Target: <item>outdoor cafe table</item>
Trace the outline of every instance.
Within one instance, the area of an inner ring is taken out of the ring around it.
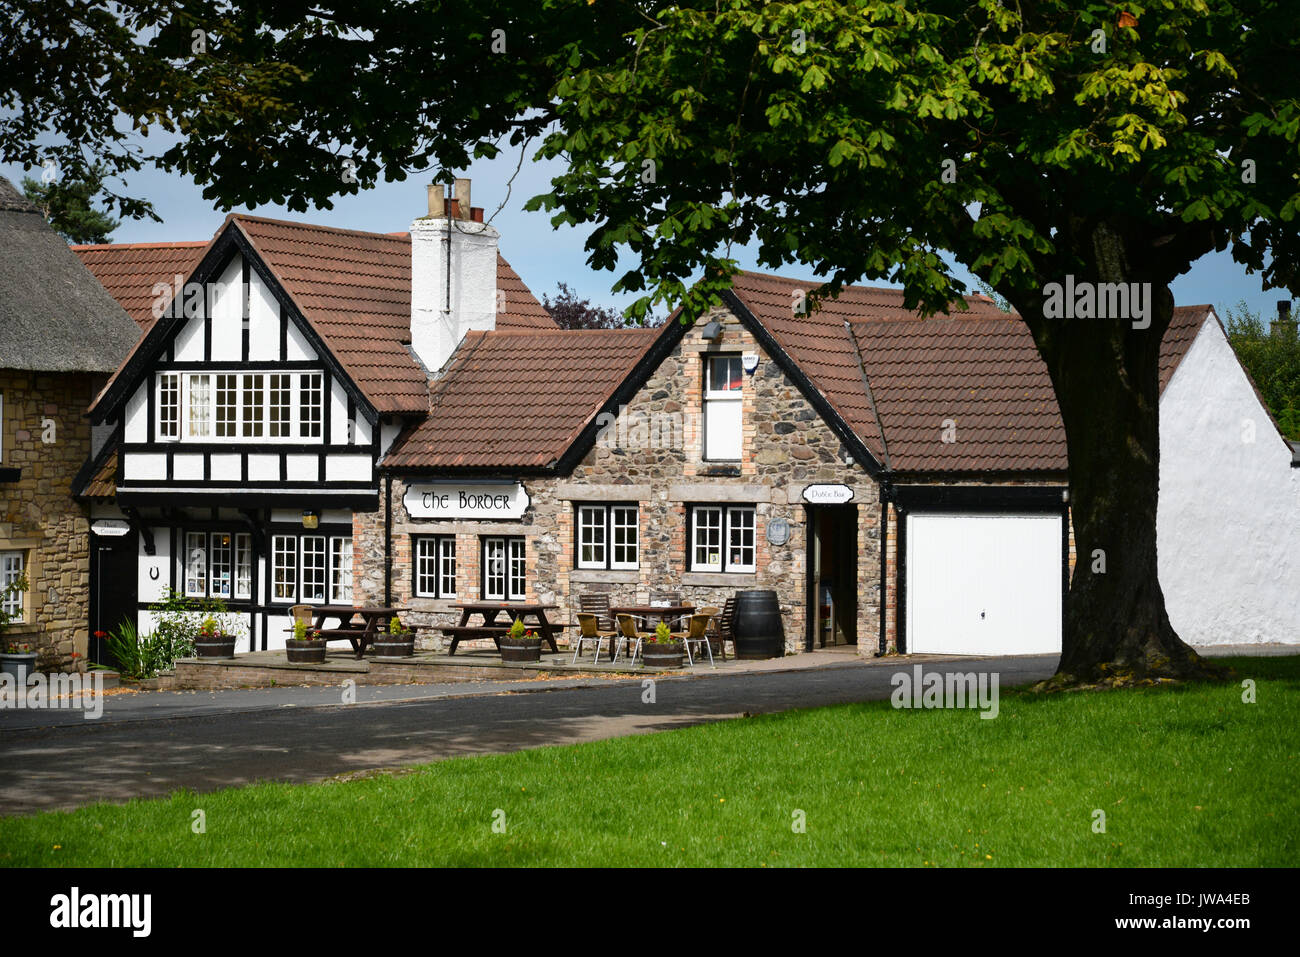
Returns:
[[[358,659],[362,658],[368,645],[387,630],[387,624],[393,616],[405,612],[407,608],[384,606],[314,605],[312,609],[315,616],[314,629],[320,632],[327,640],[345,638],[350,641]],[[328,618],[339,618],[340,624],[338,628],[331,629],[323,627]],[[353,622],[355,615],[363,618],[361,623]]]
[[[695,605],[636,605],[634,606],[610,606],[610,615],[627,614],[640,619],[647,620],[652,618],[662,621],[666,620],[671,621],[688,617],[695,613]]]
[[[560,606],[552,604],[522,603],[516,602],[456,602],[449,607],[461,609],[462,613],[458,629],[468,629],[471,616],[482,615],[484,630],[500,629],[503,635],[507,625],[498,625],[497,618],[504,611],[510,623],[517,618],[527,624],[532,618],[540,635],[549,645],[552,652],[559,653],[554,634],[557,628],[547,620],[546,611],[555,610]],[[454,655],[459,638],[454,638],[449,655]]]

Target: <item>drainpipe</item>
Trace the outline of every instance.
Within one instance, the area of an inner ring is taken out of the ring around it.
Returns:
[[[384,545],[385,567],[385,592],[384,605],[392,607],[392,563],[391,546],[392,524],[392,477],[389,473],[385,478],[385,528]]]
[[[887,561],[888,521],[888,506],[886,498],[883,494],[880,501],[881,517],[880,583],[879,606],[879,617],[878,656],[885,656],[887,647],[886,640]]]

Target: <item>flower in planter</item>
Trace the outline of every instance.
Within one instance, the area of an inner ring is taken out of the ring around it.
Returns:
[[[220,625],[214,617],[210,616],[204,618],[199,628],[198,635],[199,639],[214,640],[221,637],[221,632]]]
[[[12,654],[29,654],[33,652],[33,648],[30,643],[22,642],[9,642],[7,645],[7,653]]]
[[[653,635],[646,639],[653,643],[670,644],[675,643],[679,640],[673,636],[669,627],[666,622],[660,621],[657,625]]]

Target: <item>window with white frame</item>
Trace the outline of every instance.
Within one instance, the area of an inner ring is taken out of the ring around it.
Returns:
[[[524,537],[483,537],[482,587],[482,599],[487,600],[522,600],[526,593],[526,546]]]
[[[218,374],[215,378],[215,435],[219,438],[231,438],[237,436],[236,421],[238,410],[238,388],[239,376],[232,374]]]
[[[159,439],[175,440],[180,438],[180,376],[175,373],[163,373],[158,376],[157,435]]]
[[[330,585],[330,602],[347,602],[352,600],[353,565],[353,545],[351,537],[333,537],[331,542]]]
[[[635,504],[595,505],[582,504],[577,506],[577,545],[576,549],[577,567],[585,569],[637,569],[639,557],[639,531],[638,508]]]
[[[24,592],[19,590],[7,591],[8,587],[23,576],[26,565],[24,551],[1,551],[0,556],[0,590],[3,594],[3,599],[0,603],[0,608],[14,621],[22,621],[24,617]]]
[[[287,438],[292,435],[291,426],[291,376],[287,374],[271,374],[268,378],[267,435],[271,438]]]
[[[752,506],[694,506],[691,513],[690,569],[694,571],[733,572],[740,573],[756,571],[756,509]]]
[[[420,536],[415,539],[413,554],[414,562],[414,588],[416,597],[457,598],[456,565],[456,541],[454,536]]]
[[[246,533],[188,531],[183,534],[182,564],[185,595],[189,597],[246,600],[252,598],[252,552],[251,535]]]
[[[297,537],[289,535],[274,535],[272,542],[272,598],[276,601],[294,601],[297,594]]]
[[[202,532],[186,532],[185,537],[184,564],[184,575],[185,595],[191,597],[207,597],[208,592],[207,563],[207,534]]]
[[[353,540],[351,536],[306,535],[272,535],[271,540],[271,601],[285,603],[300,602],[307,603],[344,602],[352,600],[353,582]]]
[[[322,438],[324,433],[324,375],[318,372],[292,373],[241,373],[232,371],[207,373],[160,373],[157,377],[157,435],[162,440],[182,439],[180,422],[185,421],[184,439],[233,442],[242,440],[267,438],[288,441],[298,438]]]
[[[209,438],[211,431],[211,406],[210,377],[206,374],[186,376],[186,402],[188,409],[188,438]]]
[[[321,436],[323,401],[322,378],[321,374],[307,374],[302,377],[300,397],[300,437],[315,438]]]
[[[301,600],[310,603],[324,602],[326,593],[327,564],[326,541],[325,536],[303,536],[301,540]]]
[[[252,558],[251,535],[246,533],[235,534],[234,589],[234,599],[250,599],[252,595]]]
[[[743,433],[742,429],[743,377],[741,357],[737,355],[719,355],[705,357],[704,408],[704,459],[714,461],[739,461],[742,456]]]
[[[242,377],[243,383],[241,416],[242,438],[260,438],[264,435],[265,399],[264,384],[265,376],[261,374],[247,374]]]

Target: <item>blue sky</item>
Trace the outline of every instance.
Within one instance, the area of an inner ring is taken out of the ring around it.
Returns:
[[[537,297],[554,292],[560,280],[596,303],[624,308],[635,296],[610,292],[618,273],[593,270],[586,262],[585,232],[569,227],[554,230],[547,214],[522,210],[528,198],[545,191],[559,161],[523,162],[507,201],[505,188],[518,163],[518,153],[506,152],[495,159],[476,162],[467,173],[473,180],[473,202],[490,216],[504,200],[506,204],[492,223],[501,231],[501,251]],[[123,221],[111,238],[116,243],[210,239],[226,216],[201,196],[202,189],[187,178],[146,167],[126,181],[127,194],[148,197],[164,222]],[[236,210],[269,217],[311,222],[330,226],[381,232],[406,231],[412,219],[427,212],[426,186],[431,177],[423,175],[398,183],[382,183],[360,195],[338,197],[333,209],[297,213],[275,205]],[[1225,319],[1225,308],[1244,300],[1267,319],[1276,315],[1276,300],[1288,297],[1280,290],[1263,291],[1259,275],[1250,275],[1226,253],[1203,256],[1188,273],[1176,280],[1173,289],[1178,304],[1212,304]],[[0,164],[0,172],[18,186],[24,174],[38,179],[41,171]],[[763,270],[752,248],[733,251],[745,269]],[[812,278],[811,270],[782,269],[783,273]],[[959,268],[958,273],[969,282],[970,276]]]

